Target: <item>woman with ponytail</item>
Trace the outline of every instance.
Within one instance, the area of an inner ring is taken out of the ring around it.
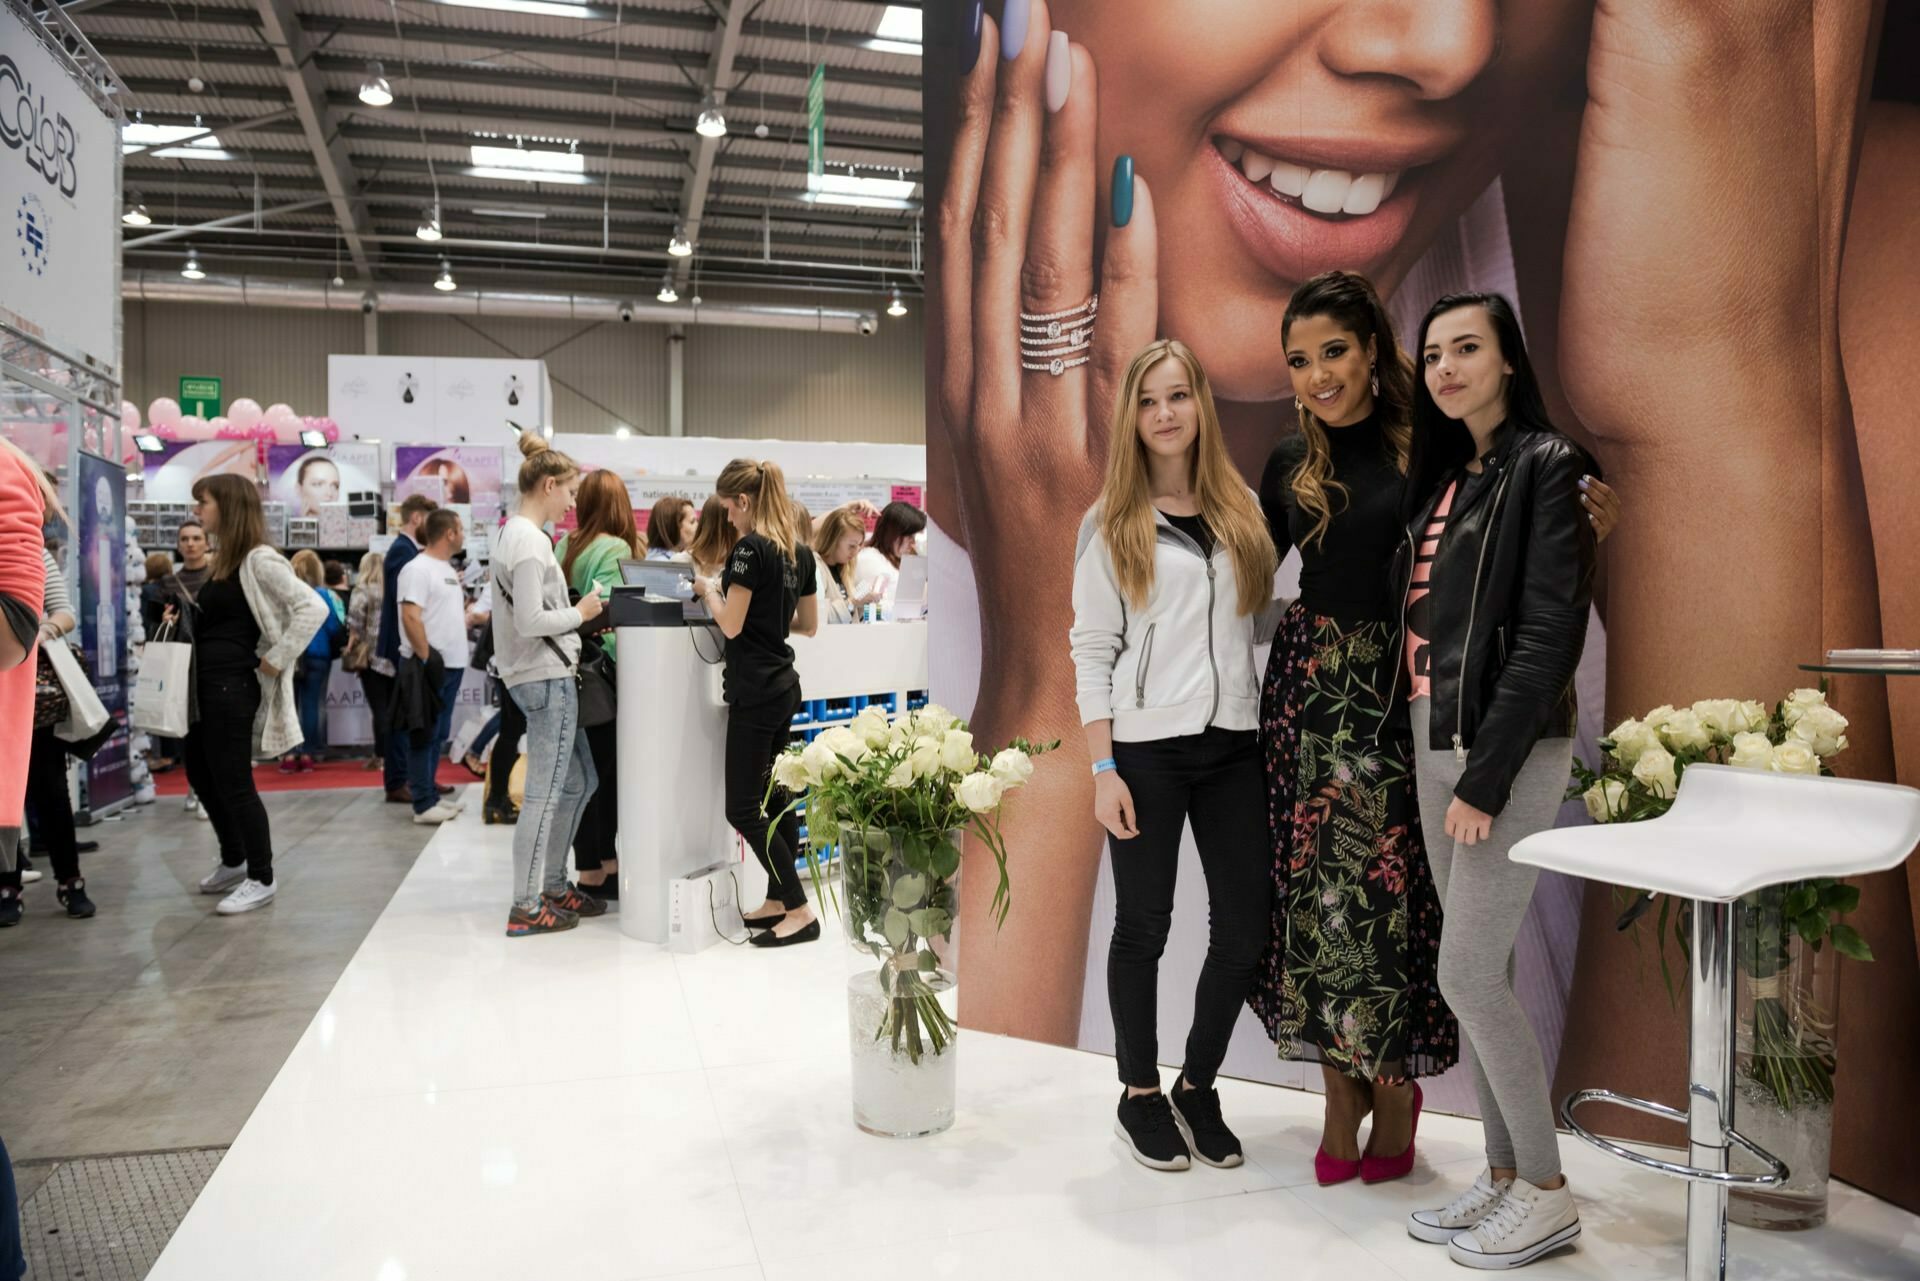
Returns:
[[[720,473],[715,492],[737,537],[718,583],[703,575],[695,579],[695,589],[725,636],[724,687],[729,713],[725,758],[725,808],[728,821],[753,849],[769,876],[768,898],[744,918],[756,947],[779,947],[818,940],[821,932],[795,863],[799,853],[798,821],[789,811],[770,829],[766,813],[784,812],[790,799],[776,791],[763,812],[773,761],[788,745],[791,723],[803,700],[788,633],[815,634],[818,624],[816,567],[813,552],[797,537],[798,525],[781,469],[775,463],[735,459]]]
[[[524,432],[518,442],[524,457],[518,476],[518,509],[497,538],[489,566],[495,605],[491,615],[497,676],[525,717],[525,796],[513,838],[514,894],[505,932],[517,939],[575,928],[580,918],[603,915],[607,905],[567,881],[567,863],[585,805],[598,783],[586,734],[580,725],[576,673],[581,642],[577,629],[600,614],[605,605],[597,582],[574,603],[546,527],[573,509],[581,483],[580,467],[534,432]]]

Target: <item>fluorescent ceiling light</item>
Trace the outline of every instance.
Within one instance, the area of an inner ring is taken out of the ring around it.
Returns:
[[[470,148],[472,164],[479,167],[507,169],[527,169],[551,172],[579,174],[584,172],[584,157],[577,152],[544,150],[474,144]]]
[[[865,42],[866,47],[878,51],[901,53],[913,56],[921,56],[923,38],[922,9],[889,4],[885,9],[872,39]]]
[[[830,172],[819,175],[809,175],[809,190],[804,198],[814,203],[871,208],[902,209],[911,207],[910,198],[917,184],[913,180],[864,177]]]
[[[538,210],[489,207],[475,207],[471,211],[475,216],[486,217],[543,220],[549,216],[547,212]]]
[[[593,185],[593,179],[581,173],[570,173],[537,169],[476,166],[459,172],[466,177],[563,185]]]
[[[158,158],[167,158],[206,161],[228,162],[239,159],[235,155],[221,148],[204,148],[196,144],[183,147],[167,147],[148,153]]]
[[[591,10],[583,3],[569,3],[564,0],[437,0],[437,2],[462,7],[469,7],[537,15],[589,19],[599,16],[599,12]]]
[[[136,122],[125,125],[123,131],[123,150],[133,150],[137,148],[178,142],[196,135],[203,135],[189,145],[217,149],[221,145],[216,137],[203,125],[165,125]]]

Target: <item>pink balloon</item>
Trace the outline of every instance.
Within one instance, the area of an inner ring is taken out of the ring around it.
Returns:
[[[264,443],[271,443],[280,439],[281,429],[267,419],[263,419],[251,428],[253,440]]]
[[[130,401],[123,401],[120,414],[122,426],[126,432],[139,432],[142,420],[139,408]]]
[[[201,441],[212,439],[214,435],[212,428],[204,419],[196,415],[184,415],[174,425],[178,440]]]
[[[149,428],[151,434],[161,439],[170,441],[178,439],[177,430],[175,424],[151,424]]]
[[[305,429],[305,421],[296,417],[290,420],[283,419],[275,427],[275,437],[279,443],[288,444],[301,444],[301,434]]]
[[[299,418],[288,404],[277,402],[267,408],[264,415],[265,421],[277,428],[285,421],[289,420],[297,422]]]
[[[237,427],[229,421],[222,420],[218,424],[208,423],[213,430],[214,438],[226,440],[248,440],[253,438],[251,429]]]
[[[214,428],[217,437],[223,429],[230,426],[231,421],[227,416],[217,415],[208,419],[209,424]]]
[[[176,425],[182,420],[182,411],[177,402],[171,398],[160,397],[150,403],[147,413],[148,422],[156,428]]]
[[[249,429],[262,418],[263,412],[259,404],[251,398],[242,397],[235,400],[230,404],[227,415],[230,422],[243,430]]]

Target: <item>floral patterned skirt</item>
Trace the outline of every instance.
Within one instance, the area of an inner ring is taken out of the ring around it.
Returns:
[[[1348,1075],[1370,1079],[1437,1075],[1458,1061],[1458,1028],[1438,989],[1437,970],[1442,914],[1425,853],[1415,792],[1412,745],[1404,706],[1389,706],[1401,653],[1393,623],[1350,622],[1311,613],[1295,603],[1274,639],[1262,693],[1261,715],[1275,888],[1272,935],[1248,1002],[1286,1058],[1323,1062]]]

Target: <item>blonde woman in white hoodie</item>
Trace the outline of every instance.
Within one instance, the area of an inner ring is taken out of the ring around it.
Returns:
[[[1223,1121],[1214,1080],[1270,932],[1270,876],[1253,648],[1257,618],[1270,605],[1277,560],[1262,512],[1229,459],[1206,376],[1192,352],[1179,341],[1161,340],[1134,358],[1116,398],[1107,470],[1100,499],[1083,521],[1076,549],[1071,640],[1080,712],[1093,765],[1096,817],[1108,832],[1117,907],[1107,972],[1122,1094],[1115,1131],[1142,1163],[1156,1169],[1185,1170],[1193,1159],[1221,1168],[1242,1164],[1241,1144]],[[1158,961],[1168,937],[1182,834],[1190,821],[1208,887],[1211,931],[1181,1073],[1168,1100],[1159,1084],[1156,999]]]

